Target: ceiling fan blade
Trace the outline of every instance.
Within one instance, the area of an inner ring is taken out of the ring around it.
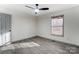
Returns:
[[[28,5],[24,6],[32,9],[36,9],[30,6],[26,6]]]
[[[49,8],[41,8],[38,10],[49,10]]]

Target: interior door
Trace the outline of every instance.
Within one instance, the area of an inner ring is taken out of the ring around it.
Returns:
[[[6,37],[6,40],[5,40],[7,44],[12,43],[10,42],[11,40],[11,16],[10,15],[6,15],[5,19],[6,18],[5,22],[6,20],[6,26],[5,24],[6,30],[6,35],[5,33]]]
[[[6,25],[5,27],[6,23],[6,17],[5,16],[7,15],[2,14],[1,17],[1,25],[2,37],[2,44],[5,44],[6,38]]]
[[[11,16],[7,14],[0,14],[0,46],[10,43],[11,35]]]
[[[0,47],[2,44],[2,34],[1,23],[1,14],[0,16]]]

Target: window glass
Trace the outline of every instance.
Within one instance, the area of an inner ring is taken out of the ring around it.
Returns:
[[[64,16],[54,16],[56,17],[52,17],[52,34],[57,35],[64,35],[63,32],[64,32],[63,28],[64,26],[63,25],[64,21],[62,20],[64,20]]]

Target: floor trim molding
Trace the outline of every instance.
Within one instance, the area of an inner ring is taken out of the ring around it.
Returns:
[[[38,37],[45,39],[53,41],[51,42],[56,42],[68,45],[78,47],[79,49],[79,46],[74,44],[63,42],[55,40],[50,39],[45,37],[39,36]]]
[[[12,42],[13,43],[11,44],[16,43],[20,41],[24,41],[23,40],[36,38],[41,38],[49,40],[53,42],[56,42],[68,45],[78,47],[79,49],[79,46],[74,44],[68,43],[63,42],[55,40],[51,40],[51,39],[40,36],[35,36],[21,40],[16,41]]]
[[[39,37],[37,36],[33,36],[31,37],[20,40],[16,40],[18,41],[11,42],[11,44],[16,43],[20,41],[26,40],[27,39],[31,39]]]

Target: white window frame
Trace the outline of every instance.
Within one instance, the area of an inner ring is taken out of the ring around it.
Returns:
[[[58,16],[54,16],[50,18],[52,18],[51,21],[51,34],[57,36],[64,36],[64,15],[60,15]],[[56,17],[56,19],[59,18],[57,19],[62,18],[63,21],[61,26],[59,25],[55,26],[52,21],[55,20]],[[56,32],[56,34],[52,31],[55,29],[52,29],[56,27],[62,27],[61,31],[62,29],[62,34],[57,34]],[[52,25],[53,23],[53,27]]]

